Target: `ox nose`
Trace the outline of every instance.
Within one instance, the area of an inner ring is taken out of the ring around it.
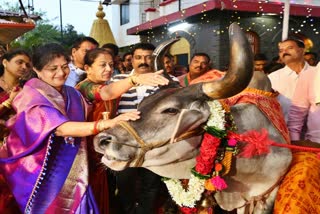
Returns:
[[[108,145],[110,142],[111,144],[112,138],[111,136],[108,136],[104,137],[104,138],[100,140],[100,146],[104,147]]]
[[[113,142],[114,138],[112,135],[107,134],[104,132],[100,132],[99,134],[94,137],[94,147],[95,151],[99,153],[104,154],[104,153],[110,143],[111,144]]]

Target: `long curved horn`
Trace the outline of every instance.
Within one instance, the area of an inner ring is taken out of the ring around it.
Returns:
[[[170,49],[171,45],[180,40],[180,38],[178,37],[176,38],[165,41],[159,45],[157,47],[153,52],[154,60],[154,68],[156,71],[162,69],[164,70],[163,75],[165,77],[169,80],[169,84],[167,86],[163,86],[161,87],[162,89],[167,88],[173,88],[180,87],[180,86],[177,82],[173,81],[169,74],[167,72],[164,67],[163,60],[164,55],[166,54],[169,49]]]
[[[253,73],[253,55],[251,47],[245,35],[238,25],[233,22],[229,27],[230,56],[229,68],[224,78],[218,81],[208,82],[203,84],[202,90],[205,94],[211,98],[216,99],[221,99],[229,97],[239,93],[246,88],[250,81],[252,77]]]
[[[163,64],[162,60],[164,56],[167,52],[171,46],[171,45],[180,40],[180,38],[179,37],[165,41],[156,47],[156,49],[154,50],[152,55],[155,57],[154,62],[154,67],[156,71],[162,69],[163,69]]]

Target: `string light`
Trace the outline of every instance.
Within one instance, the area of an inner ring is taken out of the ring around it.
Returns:
[[[284,11],[284,5],[281,6],[281,11],[276,16],[272,16],[266,13],[264,6],[269,3],[283,3],[283,1],[258,0],[258,10],[255,14],[255,17],[251,18],[252,22],[248,23],[249,19],[241,14],[237,11],[239,1],[235,0],[232,0],[231,5],[235,9],[230,16],[229,23],[236,22],[243,30],[247,31],[256,31],[258,27],[258,29],[262,28],[266,29],[266,32],[272,32],[281,30],[283,15]],[[301,17],[294,19],[294,27],[289,28],[289,33],[299,33],[303,32],[305,28],[310,28],[310,32],[315,35],[319,35],[320,29],[320,22],[318,23],[314,21],[312,8],[307,5],[312,5],[313,0],[305,0],[303,4],[308,7],[305,7],[306,15],[305,17]],[[209,25],[215,21],[213,17],[209,14],[214,13],[214,11],[207,11],[207,4],[203,2],[202,9],[200,15],[200,21],[192,28],[184,31],[188,34],[193,37],[197,36],[197,32],[201,32],[204,27],[208,28]],[[161,42],[161,39],[165,39],[167,37],[172,37],[179,36],[179,32],[173,33],[167,33],[170,25],[166,16],[164,19],[164,25],[158,37],[154,33],[154,26],[152,26],[153,22],[151,20],[149,23],[147,37],[147,41],[155,40]],[[219,35],[224,34],[228,32],[228,28],[227,24],[224,28],[216,29],[213,25],[211,32],[215,35]],[[181,20],[176,24],[187,22],[184,18],[186,14],[186,9],[182,9],[180,12]],[[291,3],[296,4],[302,4],[300,1],[291,0]],[[140,31],[139,26],[136,29],[136,35],[138,35]],[[224,11],[224,8],[220,9]]]

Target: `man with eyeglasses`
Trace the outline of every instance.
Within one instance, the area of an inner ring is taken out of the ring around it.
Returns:
[[[157,206],[159,206],[159,199],[161,194],[160,187],[163,187],[161,181],[161,177],[144,168],[128,168],[123,171],[116,173],[116,185],[119,191],[117,196],[119,205],[116,213],[122,213],[149,214],[156,213]],[[113,81],[118,81],[132,75],[137,75],[145,73],[154,72],[154,58],[152,54],[155,48],[154,44],[146,43],[138,43],[133,50],[132,63],[133,69],[130,74],[120,74],[113,77]],[[160,88],[149,86],[143,86],[137,85],[121,96],[118,107],[118,113],[123,113],[138,109],[137,108],[142,99],[156,92]],[[173,80],[178,81],[175,77]]]
[[[65,84],[66,85],[74,87],[76,84],[82,80],[81,76],[85,75],[84,66],[84,58],[87,51],[99,47],[99,44],[94,38],[90,37],[79,37],[74,43],[71,49],[71,56],[72,60],[69,64],[70,72]]]

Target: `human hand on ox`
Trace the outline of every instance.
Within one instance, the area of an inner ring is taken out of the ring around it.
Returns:
[[[140,112],[138,111],[131,111],[133,112],[129,112],[121,114],[114,118],[113,119],[103,120],[102,121],[104,129],[111,128],[112,128],[120,122],[123,121],[134,121],[140,118]]]
[[[147,73],[135,75],[132,76],[134,82],[138,85],[146,85],[153,86],[164,85],[168,85],[169,81],[168,79],[162,76],[163,70],[160,70],[153,73]]]

